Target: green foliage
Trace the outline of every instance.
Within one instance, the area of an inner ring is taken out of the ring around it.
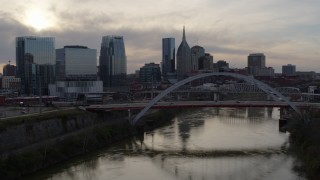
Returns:
[[[315,120],[315,119],[309,123],[300,123],[300,126],[299,126],[291,132],[290,139],[292,143],[291,149],[298,158],[302,163],[301,165],[297,165],[296,170],[304,172],[308,178],[309,179],[313,180],[314,178],[316,180],[320,179],[320,155],[319,157],[320,151],[320,124],[319,119]]]
[[[68,159],[77,155],[82,154],[89,150],[93,150],[102,147],[115,141],[130,135],[133,132],[128,129],[131,126],[127,123],[118,123],[116,124],[100,124],[93,128],[89,128],[86,130],[64,138],[59,140],[54,143],[50,144],[43,144],[42,146],[35,150],[30,151],[15,155],[12,155],[7,158],[0,157],[0,169],[1,179],[15,179],[20,177],[23,175],[31,173],[48,166],[61,161]]]
[[[32,151],[34,152],[29,152],[17,155],[13,155],[6,159],[1,159],[0,162],[0,173],[3,179],[14,179],[23,175],[24,174],[36,171],[38,169],[41,167],[43,158],[43,154],[38,151]]]
[[[95,137],[96,136],[97,143],[102,143],[107,141],[112,135],[112,129],[109,127],[103,127],[105,128],[100,128],[95,131],[96,133]]]

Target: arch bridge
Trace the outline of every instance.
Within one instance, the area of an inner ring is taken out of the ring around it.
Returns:
[[[267,94],[271,96],[274,101],[282,101],[286,103],[299,115],[301,115],[301,114],[298,108],[277,90],[262,82],[251,77],[239,74],[223,72],[216,72],[212,73],[206,73],[193,76],[182,80],[176,83],[163,91],[150,101],[145,108],[138,113],[132,121],[132,124],[135,125],[139,122],[140,118],[154,105],[160,100],[168,94],[180,87],[190,82],[203,78],[214,76],[227,76],[246,81],[248,83],[257,87],[261,90]]]

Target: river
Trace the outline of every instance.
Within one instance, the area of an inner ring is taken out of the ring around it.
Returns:
[[[279,132],[278,128],[279,110],[275,108],[203,108],[205,109],[187,110],[172,119],[170,124],[146,133],[142,136],[114,144],[110,147],[82,156],[35,174],[28,179],[49,179],[56,180],[61,179],[80,180],[95,179],[126,180],[161,180],[165,179],[172,180],[178,179],[195,180],[261,180],[265,179],[280,180],[304,180],[293,169],[295,159],[286,153],[289,134]]]

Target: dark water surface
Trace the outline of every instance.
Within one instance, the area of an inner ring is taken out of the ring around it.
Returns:
[[[39,173],[29,179],[70,179],[85,180],[89,179],[128,180],[138,180],[142,179],[161,180],[165,179],[210,180],[258,180],[262,179],[283,180],[293,180],[304,179],[292,170],[295,159],[285,153],[288,146],[288,134],[278,132],[278,126],[279,112],[277,108],[204,108],[206,109],[188,110],[173,119],[171,124],[146,133],[142,136],[118,143],[112,146],[90,154],[82,156]]]

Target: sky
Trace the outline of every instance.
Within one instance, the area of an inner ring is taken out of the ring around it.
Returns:
[[[0,66],[8,63],[15,64],[15,36],[42,36],[55,37],[56,48],[61,48],[66,45],[83,45],[98,50],[98,58],[102,36],[111,35],[119,35],[124,37],[127,59],[128,73],[132,73],[146,63],[155,62],[160,64],[162,57],[162,38],[174,37],[177,49],[182,39],[182,30],[185,25],[187,41],[190,47],[197,45],[204,47],[206,52],[214,55],[214,62],[221,60],[226,60],[232,68],[244,68],[247,64],[247,56],[251,53],[264,53],[266,57],[266,65],[274,67],[277,72],[281,73],[281,65],[292,64],[296,65],[298,71],[313,71],[320,72],[320,0],[314,0],[214,0],[99,0],[16,0],[12,1],[0,0]]]

